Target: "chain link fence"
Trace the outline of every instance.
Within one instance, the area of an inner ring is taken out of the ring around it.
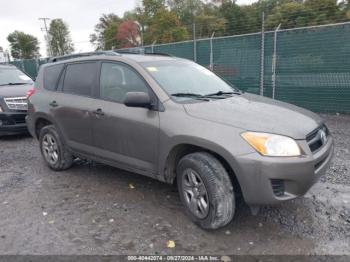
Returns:
[[[9,63],[12,64],[16,66],[18,68],[23,71],[28,75],[34,79],[35,79],[38,73],[40,65],[47,63],[48,59],[49,58],[44,58],[46,59],[32,59],[16,60]]]
[[[261,33],[197,40],[195,50],[193,41],[149,46],[145,47],[145,52],[155,52],[166,53],[192,60],[197,57],[196,62],[211,69],[216,73],[242,90],[259,95],[260,91],[261,72],[264,72],[263,92],[264,96],[270,97],[306,108],[316,112],[350,113],[350,23],[327,25],[265,32],[264,39],[264,62],[261,66],[261,41],[262,37]]]
[[[165,53],[192,60],[212,70],[219,75],[242,90],[256,94],[260,94],[306,108],[316,112],[343,113],[350,113],[350,22],[345,23],[274,31],[264,32],[264,45],[262,45],[262,33],[257,33],[204,39],[174,43],[145,46],[145,52]],[[12,62],[31,76],[35,77],[41,64],[46,62],[45,58],[40,60],[26,60]],[[261,54],[264,54],[262,63]]]

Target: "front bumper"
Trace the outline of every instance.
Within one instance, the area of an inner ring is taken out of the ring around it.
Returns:
[[[26,114],[25,112],[3,112],[1,113],[0,114],[0,136],[8,135],[12,135],[26,133],[28,132],[27,127],[25,120]]]
[[[243,195],[246,203],[252,206],[257,205],[270,205],[295,198],[304,195],[310,189],[312,185],[316,183],[321,176],[324,175],[330,164],[333,154],[334,147],[333,144],[333,139],[330,135],[327,143],[318,151],[312,154],[306,141],[299,141],[299,144],[306,155],[298,157],[269,157],[263,156],[257,153],[253,153],[241,156],[237,160],[239,167],[239,180]]]

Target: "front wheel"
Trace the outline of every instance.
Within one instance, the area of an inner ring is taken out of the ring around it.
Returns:
[[[177,167],[177,182],[181,200],[185,208],[187,214],[193,222],[206,229],[215,229],[227,225],[233,218],[235,210],[235,197],[233,187],[229,176],[226,170],[220,162],[211,154],[204,152],[200,152],[187,155],[180,160]]]

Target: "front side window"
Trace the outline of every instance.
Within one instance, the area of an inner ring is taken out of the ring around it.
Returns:
[[[128,92],[148,92],[148,88],[146,84],[142,78],[133,70],[127,66],[122,64],[116,63],[102,63],[101,73],[100,80],[100,98],[117,102],[121,103],[124,101],[125,97]]]
[[[187,61],[179,61],[170,60],[166,61],[143,62],[142,65],[148,72],[160,85],[168,94],[173,96],[177,100],[187,100],[196,95],[199,96],[204,96],[220,92],[227,93],[238,91],[233,87],[231,86],[215,74],[209,70],[193,62]],[[177,97],[179,94],[191,94],[192,96]]]
[[[5,68],[0,67],[0,86],[9,85],[13,85],[32,84],[33,82],[31,78],[30,78],[25,74],[16,68],[14,67],[3,67]]]
[[[92,96],[92,91],[96,83],[96,77],[98,72],[97,63],[93,62],[70,64],[66,67],[66,72],[63,87],[63,92],[73,94],[84,96]]]

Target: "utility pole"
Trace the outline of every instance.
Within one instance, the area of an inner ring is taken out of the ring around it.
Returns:
[[[47,50],[48,48],[49,54],[47,55],[52,56],[52,52],[51,48],[49,35],[48,31],[47,22],[48,20],[49,22],[50,18],[48,18],[42,17],[44,18],[39,18],[39,20],[43,21],[44,25],[45,26],[41,28],[41,32],[42,31],[46,33],[45,39],[46,37],[47,46]]]

